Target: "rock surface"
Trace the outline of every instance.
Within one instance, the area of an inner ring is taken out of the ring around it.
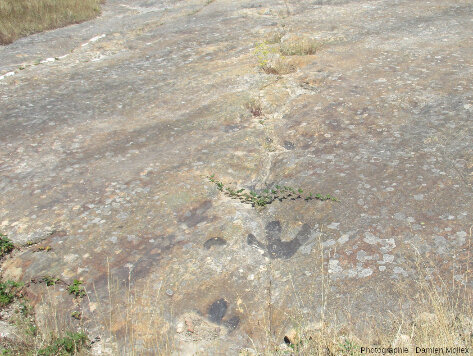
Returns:
[[[414,306],[417,289],[411,284],[437,276],[471,289],[473,279],[467,265],[471,250],[473,202],[473,46],[473,6],[470,0],[371,0],[231,1],[107,0],[102,16],[92,21],[24,38],[0,49],[0,229],[22,248],[4,262],[3,273],[6,277],[25,280],[51,274],[67,281],[82,279],[89,293],[82,301],[83,321],[93,335],[102,335],[102,354],[150,353],[172,349],[181,354],[204,351],[213,354],[237,354],[239,349],[263,346],[268,334],[283,344],[284,333],[294,321],[356,324],[357,330],[383,324],[388,313],[408,312]],[[259,210],[222,194],[205,177],[212,174],[229,186],[260,190],[278,184],[338,197],[339,202],[296,199],[278,200]],[[315,54],[278,56],[288,70],[269,74],[260,68],[278,42],[303,37],[321,43]],[[57,288],[58,312],[69,316],[73,298]],[[31,292],[38,308],[43,308],[45,287],[33,286]],[[48,252],[25,247],[29,241],[52,247]],[[247,109],[255,101],[261,110]]]

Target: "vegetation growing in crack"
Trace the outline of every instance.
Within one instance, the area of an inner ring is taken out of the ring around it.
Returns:
[[[23,288],[23,283],[16,282],[11,280],[8,280],[4,282],[0,282],[0,307],[4,307],[10,304],[15,298],[19,296],[22,286]]]
[[[256,44],[253,53],[257,59],[258,67],[262,69],[265,73],[279,75],[287,74],[295,71],[297,68],[286,60],[286,56],[300,56],[313,55],[323,46],[323,42],[310,38],[302,36],[293,36],[281,43],[284,34],[277,32],[262,42]]]
[[[0,258],[9,253],[14,249],[14,246],[12,242],[8,239],[6,235],[0,233]]]
[[[286,56],[293,56],[297,55],[302,56],[315,54],[321,47],[322,43],[316,40],[310,38],[300,37],[296,37],[281,44],[279,49],[280,53]]]
[[[307,201],[315,199],[315,200],[328,201],[326,200],[337,201],[337,199],[329,194],[324,195],[320,194],[304,193],[303,189],[300,188],[296,189],[292,187],[286,186],[275,185],[274,188],[269,189],[265,189],[261,192],[251,191],[253,190],[247,190],[243,188],[239,189],[235,189],[224,185],[224,183],[216,179],[214,174],[207,177],[210,182],[214,183],[219,191],[232,198],[240,200],[243,203],[248,203],[255,207],[263,207],[270,204],[276,200],[282,201],[286,199],[303,199]]]
[[[48,245],[49,246],[41,246],[37,248],[37,249],[33,251],[35,252],[48,252],[52,250],[52,247]]]
[[[66,332],[65,336],[55,339],[51,341],[50,345],[42,348],[38,351],[37,355],[43,356],[64,355],[73,355],[77,354],[80,350],[87,347],[88,340],[87,336],[84,332],[81,331],[77,332]]]
[[[351,356],[357,356],[362,354],[360,351],[361,347],[354,342],[349,339],[345,339],[343,342],[339,344],[339,349],[344,355]]]
[[[86,292],[83,286],[82,285],[83,282],[76,279],[75,279],[72,284],[69,285],[67,289],[69,293],[73,295],[77,298],[80,298],[85,296],[86,294]]]
[[[71,317],[77,320],[81,320],[82,314],[80,311],[74,311],[71,313]]]
[[[265,41],[256,45],[253,53],[256,57],[258,62],[258,67],[262,69],[266,74],[270,74],[281,75],[291,73],[296,70],[295,66],[287,62],[279,53],[279,49],[269,45]]]
[[[43,282],[48,286],[54,286],[58,281],[59,283],[60,279],[55,277],[49,276],[43,276],[42,278],[42,282]]]

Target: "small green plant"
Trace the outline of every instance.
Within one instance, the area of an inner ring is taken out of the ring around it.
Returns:
[[[42,278],[42,282],[46,283],[47,286],[54,286],[59,280],[60,279],[55,277],[49,276],[45,276]]]
[[[33,314],[33,309],[31,305],[26,301],[23,300],[20,304],[18,311],[23,317],[27,317]]]
[[[8,280],[4,282],[0,282],[0,306],[3,307],[8,305],[13,301],[20,291],[20,290],[23,285],[23,283],[19,283],[14,281]]]
[[[255,50],[254,48],[253,53],[257,59],[257,63],[259,68],[260,68],[267,74],[281,75],[290,73],[295,71],[296,69],[292,64],[288,63],[280,53],[279,48],[272,45],[270,46],[267,42],[263,42],[255,45]]]
[[[37,248],[34,252],[48,252],[52,250],[52,247],[48,245],[49,246],[41,246]]]
[[[303,199],[307,201],[314,199],[324,201],[328,200],[339,201],[335,198],[328,194],[326,195],[308,193],[304,195],[304,191],[301,189],[295,189],[291,187],[277,185],[272,189],[266,189],[259,193],[249,190],[248,192],[245,188],[239,189],[234,189],[230,187],[225,187],[224,183],[215,179],[215,175],[211,175],[207,177],[209,181],[215,184],[218,190],[222,192],[231,198],[240,200],[243,203],[248,203],[255,207],[263,207],[277,200],[281,201],[289,198],[294,199]]]
[[[84,297],[86,294],[86,292],[83,286],[82,285],[83,282],[76,279],[75,279],[72,284],[69,285],[67,289],[68,290],[70,294],[74,295],[76,297]]]
[[[82,316],[82,313],[78,311],[75,311],[71,313],[71,317],[77,320],[80,320]]]
[[[1,349],[0,350],[0,356],[12,356],[14,355],[13,351],[8,349],[3,348]]]
[[[262,42],[257,44],[256,43],[253,53],[256,57],[258,61],[258,66],[264,69],[267,64],[269,63],[269,59],[271,55],[277,52],[278,51],[271,47],[265,42]]]
[[[14,248],[14,246],[12,242],[8,239],[6,235],[0,233],[0,257],[2,257],[6,254],[10,253]]]
[[[361,348],[349,339],[345,339],[344,342],[339,344],[339,348],[342,354],[343,355],[352,356],[356,356],[361,354],[360,351]]]
[[[68,355],[74,355],[81,350],[87,346],[88,338],[84,332],[66,332],[66,335],[62,337],[53,339],[49,345],[38,350],[37,355],[42,356],[54,356],[59,355],[63,356]]]

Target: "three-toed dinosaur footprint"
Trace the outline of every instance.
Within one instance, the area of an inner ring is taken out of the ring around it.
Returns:
[[[279,221],[271,221],[266,224],[266,244],[259,241],[253,234],[249,234],[247,238],[247,243],[252,246],[254,246],[263,250],[268,254],[271,259],[284,258],[286,259],[292,257],[298,250],[310,237],[310,228],[308,224],[304,224],[301,228],[296,237],[289,241],[282,241],[281,239],[282,229]]]

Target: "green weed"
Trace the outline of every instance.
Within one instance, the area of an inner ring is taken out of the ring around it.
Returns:
[[[86,292],[83,286],[82,285],[83,282],[76,279],[75,279],[72,284],[69,285],[67,289],[68,290],[70,294],[74,295],[76,297],[84,297],[86,294]]]
[[[55,277],[49,276],[45,276],[42,278],[42,282],[46,283],[47,286],[54,286],[59,280],[60,279]]]
[[[0,307],[4,307],[8,305],[13,301],[20,291],[20,290],[23,286],[23,283],[19,283],[14,281],[8,280],[4,282],[0,282]]]
[[[82,349],[87,347],[88,338],[84,332],[66,332],[66,336],[58,338],[52,340],[51,344],[38,350],[37,356],[54,356],[59,355],[63,356],[70,355],[74,355]]]
[[[14,248],[14,246],[12,242],[8,239],[6,235],[0,233],[0,257],[2,257],[6,254],[10,253]]]
[[[49,246],[41,246],[37,248],[34,252],[48,252],[52,250],[52,247],[48,245]]]
[[[339,344],[339,349],[342,353],[343,355],[352,356],[356,356],[360,355],[360,352],[361,348],[349,339],[345,339],[344,342]]]
[[[234,199],[238,199],[243,203],[248,203],[255,207],[263,207],[277,200],[281,201],[289,198],[292,199],[303,199],[307,201],[314,199],[324,201],[329,200],[334,201],[338,201],[337,199],[329,194],[325,195],[317,194],[313,195],[312,193],[304,194],[303,188],[295,189],[291,187],[277,185],[271,189],[266,189],[258,193],[254,191],[243,189],[245,188],[238,189],[234,189],[230,187],[225,187],[224,183],[215,179],[215,174],[207,177],[209,181],[215,184],[218,190],[222,192],[226,195]]]
[[[82,316],[82,313],[78,311],[75,311],[71,313],[71,317],[77,320],[80,320]]]
[[[295,71],[297,69],[292,65],[283,59],[280,53],[279,48],[272,45],[270,45],[266,42],[262,42],[255,45],[253,52],[257,60],[258,67],[262,69],[266,74],[273,74],[278,75],[287,74]]]

